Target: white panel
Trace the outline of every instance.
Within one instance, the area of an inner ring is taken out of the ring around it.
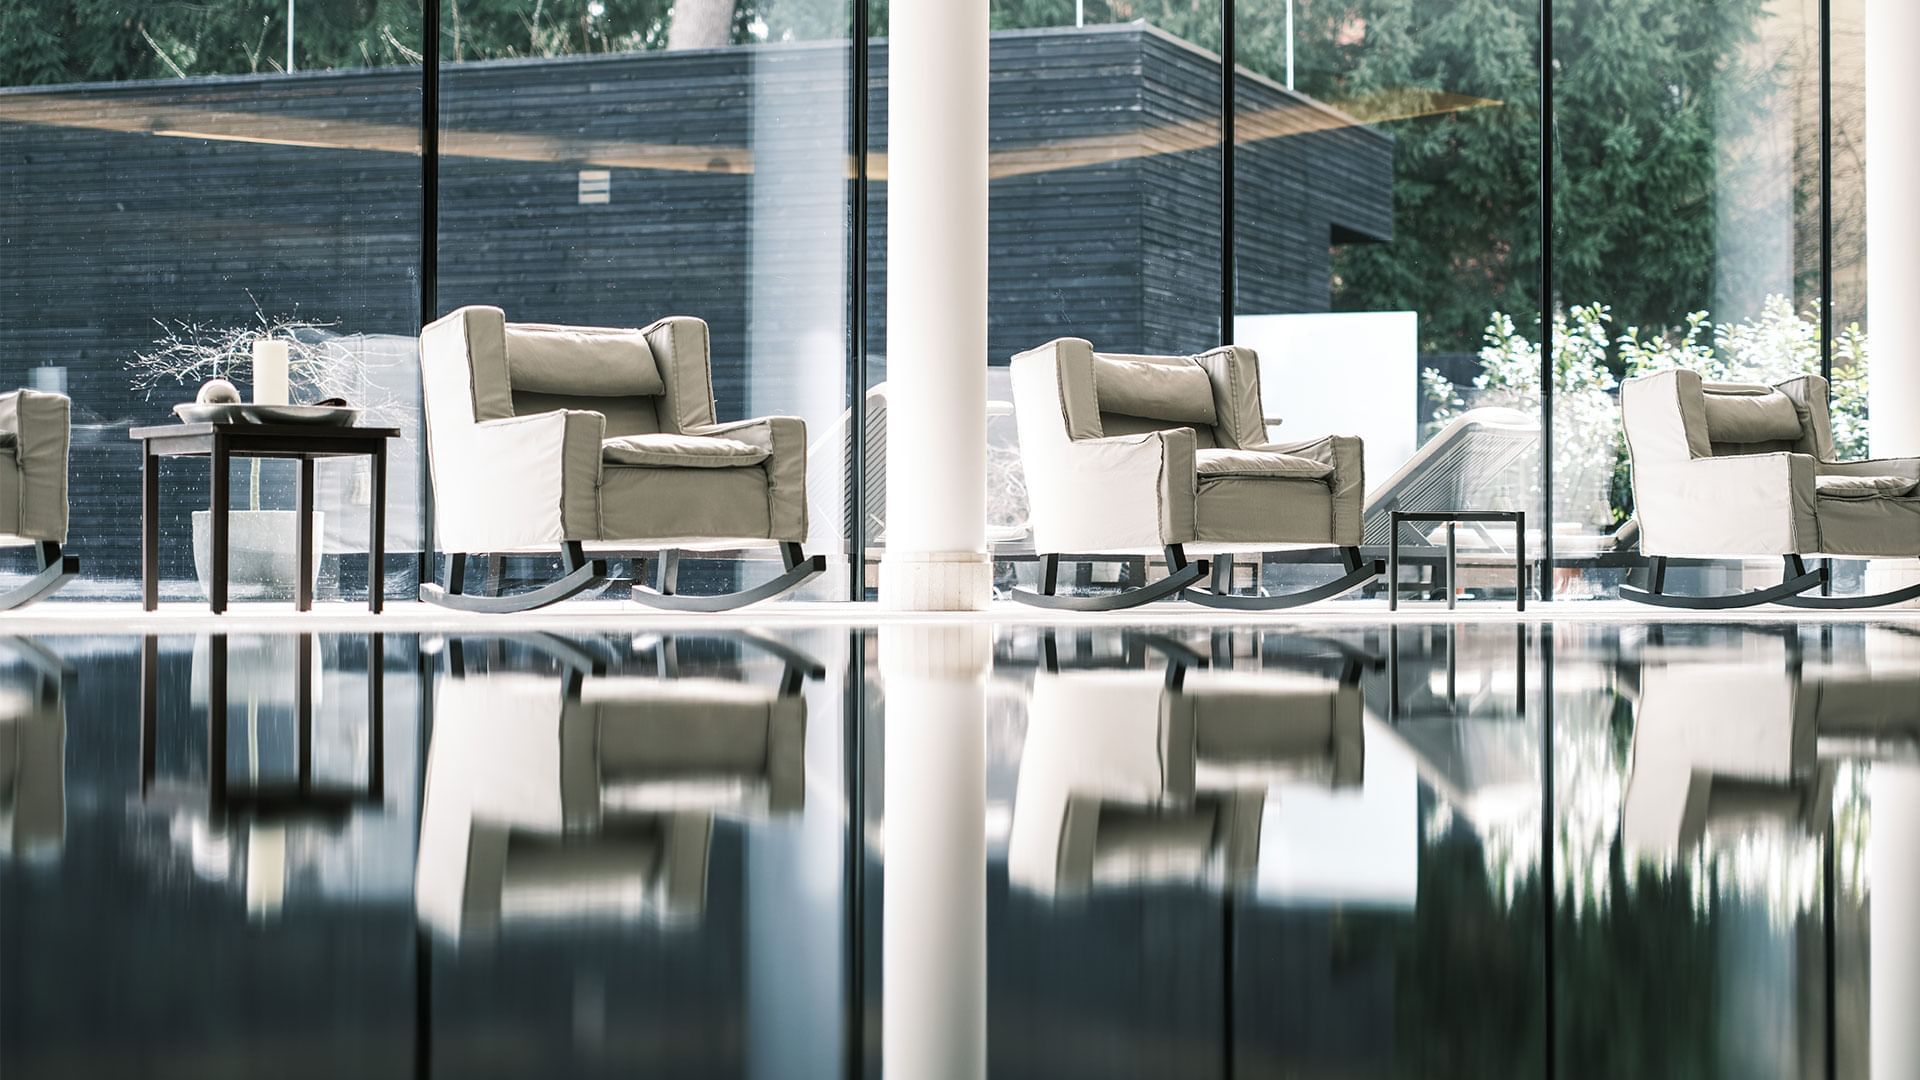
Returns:
[[[1284,423],[1270,433],[1276,441],[1288,442],[1328,435],[1359,435],[1365,442],[1365,472],[1370,486],[1388,478],[1417,448],[1419,359],[1416,314],[1412,312],[1360,312],[1282,315],[1237,315],[1233,342],[1254,349],[1261,358],[1262,405],[1266,416],[1283,418]]]

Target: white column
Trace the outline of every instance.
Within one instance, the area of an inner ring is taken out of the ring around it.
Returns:
[[[885,688],[883,983],[883,1076],[936,1080],[983,1080],[985,1074],[986,1020],[985,677],[990,667],[991,633],[987,627],[896,625],[880,628],[880,659]]]
[[[991,566],[985,548],[985,411],[986,391],[988,12],[984,2],[929,2],[897,4],[891,12],[889,47],[887,322],[888,425],[886,550],[879,569],[881,602],[898,610],[980,610],[991,593]]]
[[[1914,121],[1920,114],[1920,67],[1910,54],[1920,45],[1920,4],[1910,0],[1865,0],[1866,185],[1868,332],[1875,345],[1868,370],[1869,448],[1873,457],[1904,457],[1920,453],[1920,355],[1907,345],[1920,335],[1920,207],[1914,206],[1914,192],[1920,189],[1920,140],[1913,135]],[[1867,565],[1865,587],[1868,593],[1888,591],[1920,582],[1920,560],[1878,558]],[[1897,605],[1920,608],[1920,600]]]
[[[1920,908],[1920,766],[1881,763],[1873,765],[1869,779],[1870,831],[1867,843],[1867,864],[1870,895],[1870,1075],[1876,1079],[1920,1076],[1920,1028],[1913,1020],[1920,1012],[1920,927],[1915,914]]]
[[[1867,0],[1865,47],[1866,85],[1866,167],[1868,250],[1868,330],[1875,345],[1869,372],[1870,445],[1874,457],[1910,456],[1920,452],[1920,354],[1912,345],[1920,339],[1920,207],[1914,196],[1920,189],[1920,140],[1915,134],[1920,118],[1920,67],[1913,55],[1920,46],[1920,4],[1910,0]]]

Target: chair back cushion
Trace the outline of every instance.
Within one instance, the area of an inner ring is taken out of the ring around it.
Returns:
[[[1802,419],[1793,399],[1775,387],[1743,384],[1706,384],[1702,387],[1709,440],[1716,446],[1752,447],[1757,444],[1794,443],[1801,438],[1803,431]]]
[[[1211,427],[1218,421],[1212,384],[1206,371],[1192,359],[1183,357],[1153,358],[1120,357],[1096,354],[1093,360],[1095,391],[1101,413],[1171,422],[1182,426]]]
[[[666,389],[651,348],[640,330],[516,323],[506,325],[507,365],[514,392],[577,397],[648,397],[663,395]]]

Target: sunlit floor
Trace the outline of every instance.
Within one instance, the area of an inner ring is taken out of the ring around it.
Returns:
[[[0,759],[0,1076],[700,1076],[941,1077],[976,1059],[989,1077],[1920,1077],[1920,624],[1907,617],[1650,621],[1642,607],[1482,604],[1386,612],[1364,601],[1246,623],[1178,607],[1050,625],[1012,604],[977,618],[883,618],[871,605],[783,605],[721,618],[665,617],[606,602],[503,623],[400,604],[375,621],[356,605],[328,604],[306,617],[264,604],[216,621],[199,610],[48,604],[1,626]]]

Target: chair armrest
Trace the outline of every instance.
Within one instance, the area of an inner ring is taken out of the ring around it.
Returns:
[[[440,550],[463,552],[494,552],[600,538],[598,496],[606,417],[599,413],[570,409],[482,421],[449,436],[450,452],[431,459]]]
[[[7,526],[10,515],[0,514],[0,530],[31,539],[65,542],[68,523],[68,478],[70,439],[70,400],[62,395],[22,389],[0,395],[0,453],[11,452],[21,473],[17,523]]]
[[[1878,458],[1836,462],[1830,461],[1818,463],[1818,475],[1865,476],[1896,476],[1920,480],[1920,458]]]
[[[665,385],[665,398],[661,418],[663,429],[671,421],[671,429],[690,434],[697,428],[715,424],[716,414],[711,382],[709,328],[703,320],[689,316],[670,316],[658,320],[641,331],[651,349]]]
[[[766,449],[770,455],[764,466],[768,476],[769,539],[802,543],[807,538],[808,516],[806,485],[807,451],[805,422],[797,416],[770,416],[703,426],[685,431],[691,435],[728,437]]]
[[[1050,473],[1039,490],[1052,493],[1033,500],[1033,517],[1036,545],[1048,552],[1116,552],[1153,549],[1194,540],[1194,511],[1196,494],[1195,435],[1191,429],[1181,428],[1130,435],[1071,440],[1061,455],[1043,466]],[[1029,465],[1029,484],[1035,479]]]
[[[1814,553],[1819,547],[1815,489],[1817,461],[1808,454],[1779,452],[1700,458],[1635,473],[1635,493],[1642,532],[1641,548],[1644,554],[1707,557],[1733,557]]]
[[[1362,521],[1366,490],[1364,471],[1364,440],[1351,436],[1327,436],[1317,439],[1271,444],[1256,448],[1298,456],[1332,465],[1335,471],[1328,481],[1332,491],[1332,543],[1343,546],[1355,546],[1361,543]]]

